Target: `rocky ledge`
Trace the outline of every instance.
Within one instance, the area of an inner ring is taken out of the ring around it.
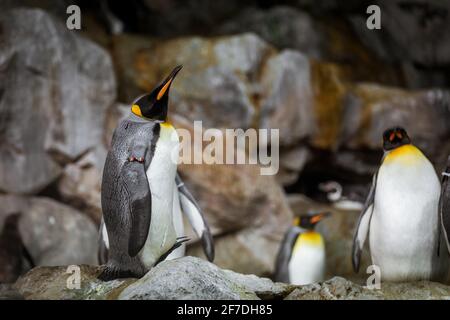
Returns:
[[[67,267],[39,267],[35,268],[20,278],[12,288],[5,288],[0,294],[1,298],[48,299],[135,299],[139,300],[158,299],[248,299],[256,300],[281,299],[295,300],[312,299],[326,300],[347,299],[450,299],[450,286],[427,281],[408,283],[383,283],[380,290],[371,290],[340,277],[335,277],[325,282],[303,286],[296,286],[280,283],[275,283],[268,279],[221,269],[205,260],[193,257],[185,257],[175,260],[162,262],[150,271],[141,279],[125,279],[106,282],[99,281],[96,277],[101,271],[101,267],[84,265],[80,266],[80,284],[77,290],[74,274],[69,272]]]

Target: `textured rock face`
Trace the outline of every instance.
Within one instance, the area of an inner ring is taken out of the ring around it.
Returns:
[[[252,275],[245,275],[222,269],[204,260],[192,257],[186,257],[163,262],[151,270],[141,279],[126,279],[102,282],[97,279],[102,267],[80,265],[80,288],[74,288],[73,273],[66,267],[37,267],[20,278],[13,287],[0,288],[0,294],[10,298],[41,299],[69,299],[73,300],[100,299],[144,300],[157,299],[190,299],[194,300],[203,299],[231,299],[235,300],[248,299],[254,300],[267,299],[307,300],[370,299],[450,299],[450,287],[442,284],[426,281],[406,283],[381,283],[381,290],[373,290],[362,286],[340,277],[335,277],[324,282],[301,286],[294,286],[281,283],[274,283],[270,280]]]
[[[48,14],[43,11],[35,9],[16,9],[0,14],[1,33],[3,44],[0,50],[0,111],[2,118],[0,125],[1,138],[3,142],[0,146],[0,189],[7,192],[32,193],[39,191],[55,179],[61,172],[61,165],[81,155],[101,142],[105,110],[115,99],[115,82],[111,60],[107,53],[94,44],[72,33]]]
[[[262,279],[255,276],[248,276],[237,274],[231,271],[222,270],[212,264],[206,262],[197,258],[189,257],[185,258],[164,262],[154,268],[142,278],[129,286],[119,295],[119,299],[135,299],[139,300],[156,299],[187,299],[191,300],[204,299],[259,299],[258,294],[265,294],[282,295],[289,286],[281,284],[275,284],[268,279]]]
[[[449,299],[450,295],[450,287],[439,283],[425,281],[406,283],[382,283],[380,289],[370,289],[359,285],[340,277],[335,277],[322,283],[307,285],[300,288],[296,289],[285,298],[288,300],[370,300],[406,300],[410,299],[415,300],[424,300]]]
[[[244,30],[254,32],[260,36],[265,40],[278,48],[290,48],[298,50],[313,58],[320,58],[323,47],[323,35],[319,32],[318,27],[314,20],[306,13],[289,7],[280,6],[265,10],[260,10],[253,8],[246,9],[237,16],[219,28],[222,33],[238,33]]]
[[[38,197],[0,196],[0,202],[2,205],[0,212],[0,225],[3,225],[4,219],[12,213],[21,213],[21,217],[19,223],[19,230],[22,241],[29,252],[35,265],[96,264],[97,260],[97,230],[91,220],[77,210],[48,198]]]

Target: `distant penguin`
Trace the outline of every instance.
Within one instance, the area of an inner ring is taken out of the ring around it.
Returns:
[[[364,207],[362,203],[348,198],[342,195],[343,191],[342,186],[338,182],[334,181],[327,181],[319,184],[319,190],[327,193],[327,198],[332,204],[335,208],[343,210],[360,210]]]
[[[447,161],[447,165],[445,170],[442,174],[442,187],[441,191],[439,211],[440,215],[441,227],[446,245],[450,255],[450,155]]]
[[[178,156],[179,140],[176,130],[167,120],[169,89],[181,66],[173,70],[169,76],[149,94],[140,97],[133,103],[129,117],[120,122],[114,132],[111,144],[106,160],[103,173],[101,197],[103,214],[100,233],[99,261],[104,264],[107,260],[106,267],[99,278],[105,280],[127,277],[141,277],[151,268],[165,259],[188,239],[178,234],[182,225],[180,212],[173,211],[182,209],[193,224],[195,230],[202,239],[208,259],[213,260],[214,256],[213,239],[199,207],[177,174],[177,162],[171,157]]]
[[[438,254],[436,249],[439,245],[438,205],[441,186],[434,167],[421,151],[411,143],[406,131],[402,127],[385,130],[383,137],[384,155],[380,166],[373,179],[373,183],[364,207],[360,216],[354,237],[352,259],[354,269],[358,273],[361,254],[366,237],[369,232],[370,248],[372,263],[380,268],[382,281],[405,281],[426,280],[445,281],[448,268],[448,256]]]
[[[0,234],[0,283],[10,283],[15,282],[18,277],[22,274],[24,267],[24,259],[28,260],[30,266],[33,266],[32,260],[22,241],[19,230],[20,213],[15,213],[7,216],[4,222],[3,228]]]
[[[278,282],[290,283],[297,285],[303,285],[324,280],[326,259],[325,250],[325,243],[323,238],[320,233],[314,231],[316,224],[330,214],[322,212],[320,213],[313,213],[302,215],[294,220],[293,226],[288,229],[281,244],[276,261],[274,280]]]

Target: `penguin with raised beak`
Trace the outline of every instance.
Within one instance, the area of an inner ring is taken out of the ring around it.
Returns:
[[[169,76],[150,93],[137,98],[132,105],[130,115],[119,123],[113,134],[111,146],[106,159],[103,174],[101,196],[103,215],[100,231],[99,261],[107,264],[99,278],[105,280],[128,277],[141,277],[151,268],[165,259],[172,252],[189,239],[178,234],[177,226],[182,226],[180,209],[186,214],[193,225],[198,236],[202,239],[206,255],[211,262],[214,257],[214,248],[212,236],[199,207],[177,173],[177,162],[175,157],[179,155],[179,140],[176,130],[167,120],[169,91],[172,84],[182,66],[177,66]]]

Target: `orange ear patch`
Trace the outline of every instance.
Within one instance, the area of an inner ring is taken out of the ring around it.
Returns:
[[[391,132],[389,137],[389,141],[392,142],[394,140],[395,136],[395,132]]]

